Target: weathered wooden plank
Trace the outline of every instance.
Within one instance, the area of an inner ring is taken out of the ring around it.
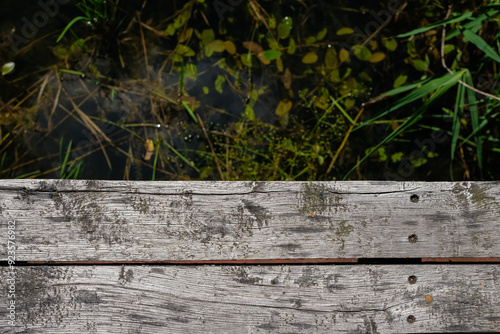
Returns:
[[[131,182],[109,181],[23,180],[1,180],[0,185],[0,205],[2,221],[16,220],[17,260],[22,261],[161,261],[258,259],[278,259],[420,257],[498,257],[500,253],[500,182],[464,183],[381,182],[377,181],[359,182]],[[6,233],[2,233],[1,254],[6,255]]]
[[[497,331],[500,327],[500,265],[429,265],[345,266],[301,265],[294,266],[65,266],[17,267],[16,272],[16,332],[31,333],[246,333],[408,333]],[[0,315],[2,332],[7,332],[6,317],[6,298],[0,298]],[[7,270],[0,270],[2,291],[6,291]],[[414,316],[415,323],[408,323],[408,316]],[[413,275],[417,280],[410,284],[409,275]]]

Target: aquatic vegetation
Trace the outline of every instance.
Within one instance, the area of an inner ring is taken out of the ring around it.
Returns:
[[[371,118],[360,124],[358,128],[365,126],[416,101],[424,100],[415,112],[406,118],[386,137],[369,151],[349,172],[346,177],[376,150],[382,147],[420,121],[432,103],[436,101],[450,89],[457,86],[456,101],[453,110],[442,108],[445,113],[444,117],[452,117],[451,142],[450,178],[454,179],[453,168],[458,141],[462,139],[460,146],[469,145],[473,147],[480,176],[483,171],[483,142],[489,140],[497,143],[497,138],[486,136],[483,132],[489,121],[495,118],[499,113],[491,113],[499,103],[500,99],[497,91],[487,91],[475,88],[471,73],[473,69],[476,76],[490,75],[488,67],[500,62],[500,55],[490,45],[499,42],[499,35],[489,36],[493,41],[486,42],[482,37],[477,34],[488,22],[496,22],[495,16],[499,13],[499,4],[490,4],[477,7],[474,12],[453,12],[449,6],[447,17],[432,24],[395,36],[399,38],[411,37],[408,42],[408,52],[409,56],[406,60],[414,66],[417,71],[428,72],[432,74],[425,82],[420,81],[417,85],[413,84],[402,86],[406,77],[400,76],[394,84],[394,89],[382,94],[380,98],[406,93],[406,95]],[[440,41],[433,40],[434,46],[429,48],[432,52],[425,53],[417,52],[414,37],[437,28],[442,28],[442,35]],[[441,52],[434,57],[442,67],[441,72],[445,73],[442,77],[432,73],[429,67],[432,54],[436,48]],[[471,53],[481,52],[486,56],[476,63],[465,60],[464,52]],[[464,48],[463,52],[452,44],[444,44],[453,38],[457,39],[463,44],[471,44],[478,49]],[[462,127],[471,132],[465,139],[460,137]],[[446,64],[447,58],[449,54],[455,57],[450,68]],[[446,32],[446,25],[454,24],[454,28]],[[468,119],[462,118],[462,122],[458,119],[468,111]],[[480,115],[480,107],[488,108],[484,114]],[[482,103],[475,95],[480,96],[485,99]],[[468,141],[473,136],[474,142]]]
[[[250,0],[228,8],[202,0],[136,3],[98,0],[80,0],[65,7],[67,19],[51,29],[57,33],[34,42],[18,53],[3,51],[0,55],[1,64],[16,63],[16,70],[6,67],[0,82],[9,88],[1,92],[0,130],[4,133],[0,148],[2,160],[1,177],[66,177],[142,179],[287,180],[321,180],[377,178],[396,179],[417,178],[499,178],[494,168],[498,152],[498,61],[498,4],[470,1],[457,4],[450,10],[438,1],[421,0],[402,3],[397,7],[381,2],[357,7],[346,1],[303,1],[281,2]],[[44,55],[35,67],[25,59]],[[65,137],[68,143],[56,140]]]
[[[59,42],[65,35],[69,31],[76,36],[70,28],[76,23],[82,21],[88,25],[91,25],[99,22],[99,20],[106,20],[108,16],[106,6],[106,0],[80,0],[76,2],[76,6],[81,12],[84,16],[78,16],[74,18],[68,23],[59,36],[55,42]]]

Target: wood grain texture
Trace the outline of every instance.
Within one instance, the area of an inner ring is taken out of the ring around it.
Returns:
[[[167,261],[256,259],[378,258],[498,257],[500,253],[500,182],[464,183],[379,182],[375,181],[359,182],[145,182],[39,180],[0,180],[0,212],[3,227],[8,220],[16,220],[17,261]],[[5,239],[6,233],[2,233],[0,251],[4,258],[7,252]],[[409,243],[409,236],[415,234],[418,238],[417,242]],[[410,201],[412,195],[420,196],[417,202]]]
[[[477,265],[345,266],[300,265],[296,266],[68,266],[18,267],[16,271],[17,283],[17,311],[16,332],[21,333],[279,333],[356,333],[459,332],[494,331],[500,329],[500,316],[499,267],[494,265]],[[0,318],[6,319],[6,305],[4,297],[0,301]],[[2,289],[6,289],[5,284],[6,267],[0,270]],[[408,283],[409,274],[418,277],[415,284]],[[417,320],[411,324],[406,321],[411,314]],[[8,326],[0,325],[2,333],[7,333]]]

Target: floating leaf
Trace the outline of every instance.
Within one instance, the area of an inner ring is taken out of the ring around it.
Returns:
[[[281,52],[277,50],[272,49],[264,52],[264,55],[265,59],[270,60],[274,60],[280,57],[281,56]]]
[[[330,69],[337,68],[339,62],[338,57],[338,55],[334,47],[332,45],[327,51],[325,55],[325,63],[326,67]]]
[[[335,83],[337,83],[341,82],[340,73],[339,69],[336,69],[330,73],[330,80]]]
[[[444,54],[447,54],[455,50],[455,46],[452,44],[446,44],[444,47]]]
[[[232,55],[236,53],[236,48],[235,44],[231,41],[225,41],[224,43],[224,47],[227,52]]]
[[[281,116],[287,115],[291,109],[293,104],[292,103],[290,100],[286,99],[280,101],[276,109],[276,115]]]
[[[396,79],[393,85],[394,88],[397,88],[405,84],[407,80],[408,77],[406,75],[400,74]]]
[[[286,89],[290,89],[291,88],[292,80],[292,76],[291,72],[289,68],[286,68],[283,75],[282,79],[284,86]]]
[[[352,98],[347,98],[344,103],[345,107],[345,109],[352,109],[350,108],[354,107],[355,103],[356,100]]]
[[[393,163],[397,163],[401,161],[403,156],[405,155],[401,152],[397,152],[399,153],[395,153],[391,155],[391,159]]]
[[[317,41],[320,41],[324,39],[328,31],[327,28],[325,28],[319,32],[316,37]]]
[[[265,52],[261,52],[257,54],[257,58],[261,61],[261,63],[265,65],[269,65],[271,62],[271,61],[265,58],[264,53]]]
[[[388,39],[385,39],[384,42],[384,46],[390,51],[395,51],[397,48],[397,43],[396,39],[392,38]]]
[[[191,38],[192,35],[194,30],[193,28],[189,28],[184,31],[181,32],[178,37],[178,41],[181,43],[183,43]]]
[[[270,29],[275,29],[277,24],[276,19],[274,16],[275,15],[273,15],[269,18],[268,23]]]
[[[186,78],[195,79],[196,79],[197,72],[197,68],[195,64],[190,63],[185,66],[185,71],[184,69],[185,76]]]
[[[257,54],[263,52],[263,48],[257,43],[250,41],[246,41],[242,43],[244,47],[252,52]]]
[[[378,150],[379,156],[379,160],[382,161],[386,161],[388,157],[387,156],[385,150],[385,148],[381,147]]]
[[[339,35],[346,35],[354,33],[354,30],[352,28],[348,27],[343,27],[338,30],[336,34]]]
[[[372,55],[371,51],[367,48],[368,47],[358,45],[354,45],[352,48],[353,54],[359,59],[363,61],[368,61]]]
[[[217,92],[221,93],[223,92],[223,88],[222,86],[226,81],[225,77],[221,75],[218,75],[215,81],[214,85]]]
[[[209,93],[209,88],[206,86],[204,86],[203,89],[203,93],[206,95],[210,94]]]
[[[172,23],[168,25],[165,31],[166,35],[169,36],[173,36],[175,34],[176,30],[175,26]]]
[[[369,62],[373,63],[377,63],[385,59],[386,55],[382,52],[376,52],[371,55],[369,59]]]
[[[317,40],[315,36],[311,36],[309,37],[305,40],[305,44],[308,45],[314,44]]]
[[[2,75],[6,75],[10,73],[14,70],[15,66],[15,63],[13,62],[8,62],[3,65],[1,70],[2,74]]]
[[[339,55],[339,59],[341,63],[345,62],[349,60],[349,51],[343,48],[340,51]]]
[[[207,47],[215,52],[219,52],[219,53],[224,51],[225,50],[225,46],[223,41],[219,39],[216,40],[207,45]]]
[[[412,62],[413,65],[417,71],[427,71],[428,67],[428,64],[424,61],[419,59],[416,59],[412,60]]]
[[[282,58],[280,57],[276,59],[276,65],[279,73],[283,72],[284,68]]]
[[[153,140],[149,139],[147,139],[144,146],[145,146],[146,151],[144,155],[143,154],[143,158],[145,161],[149,161],[151,158],[154,152],[155,148]]]
[[[317,56],[316,52],[308,52],[302,59],[302,63],[307,64],[312,64],[316,63],[318,59],[318,54]]]
[[[293,55],[296,51],[296,44],[293,38],[290,38],[288,50],[287,53]]]
[[[245,117],[248,118],[248,119],[253,121],[255,118],[255,116],[253,108],[251,106],[247,105],[245,109]]]
[[[241,60],[243,64],[249,67],[252,67],[252,55],[247,53],[241,55]]]
[[[203,29],[201,40],[202,41],[204,45],[208,45],[214,41],[215,41],[215,35],[213,30],[211,29],[205,29],[204,31]]]
[[[181,44],[179,44],[176,50],[178,55],[188,57],[195,56],[195,52],[189,47],[185,45]]]
[[[288,37],[289,37],[293,25],[293,21],[291,17],[285,17],[278,26],[278,38],[280,39],[284,39]]]

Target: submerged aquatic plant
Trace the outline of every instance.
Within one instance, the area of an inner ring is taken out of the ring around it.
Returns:
[[[498,154],[498,134],[492,125],[498,112],[496,99],[469,90],[467,85],[496,95],[496,47],[486,47],[497,43],[496,6],[458,5],[448,18],[441,17],[444,8],[440,1],[420,0],[404,4],[368,36],[360,36],[357,24],[387,5],[376,1],[367,8],[350,8],[347,2],[310,1],[282,2],[254,0],[241,3],[236,11],[226,11],[222,22],[210,2],[199,0],[137,3],[88,1],[76,1],[82,14],[71,20],[58,37],[59,43],[69,33],[82,38],[57,45],[53,50],[59,62],[36,69],[29,85],[14,73],[0,79],[27,88],[6,99],[0,123],[17,138],[16,154],[3,155],[12,168],[4,167],[5,175],[26,166],[54,160],[52,142],[45,156],[29,160],[25,143],[46,142],[53,137],[71,139],[70,145],[59,146],[62,177],[89,175],[128,179],[298,180],[332,180],[342,178],[379,178],[407,158],[417,171],[436,171],[444,168],[430,168],[431,164],[448,167],[448,160],[434,159],[444,150],[434,151],[428,146],[419,147],[420,157],[412,160],[410,142],[426,131],[440,129],[448,132],[453,173],[470,170],[468,177],[481,178],[470,166],[485,170],[491,163],[490,153]],[[448,27],[441,58],[440,31],[445,23]],[[91,155],[92,162],[84,170],[78,169],[83,158]],[[26,139],[18,134],[35,129],[40,134]],[[59,170],[44,166],[44,171],[30,176],[42,176]],[[76,161],[69,161],[68,151],[80,153]],[[28,115],[33,121],[27,124],[17,121]],[[450,73],[440,64],[443,57],[449,65]],[[449,128],[438,123],[443,118],[449,120]],[[490,74],[492,85],[481,80]],[[83,22],[92,23],[92,31]],[[88,171],[97,165],[95,173]],[[345,21],[352,14],[355,19]]]
[[[65,35],[69,31],[73,33],[75,37],[76,36],[72,30],[71,31],[72,26],[78,22],[82,21],[89,25],[96,23],[100,20],[106,20],[108,16],[106,5],[106,0],[77,0],[76,6],[81,12],[84,16],[78,16],[74,18],[68,23],[59,36],[56,42],[58,43]]]
[[[77,162],[77,158],[72,161],[68,161],[70,154],[72,145],[72,141],[69,142],[67,148],[65,155],[63,149],[63,138],[61,137],[59,144],[59,155],[61,167],[60,172],[60,179],[76,179],[80,176],[81,168],[83,161]]]

